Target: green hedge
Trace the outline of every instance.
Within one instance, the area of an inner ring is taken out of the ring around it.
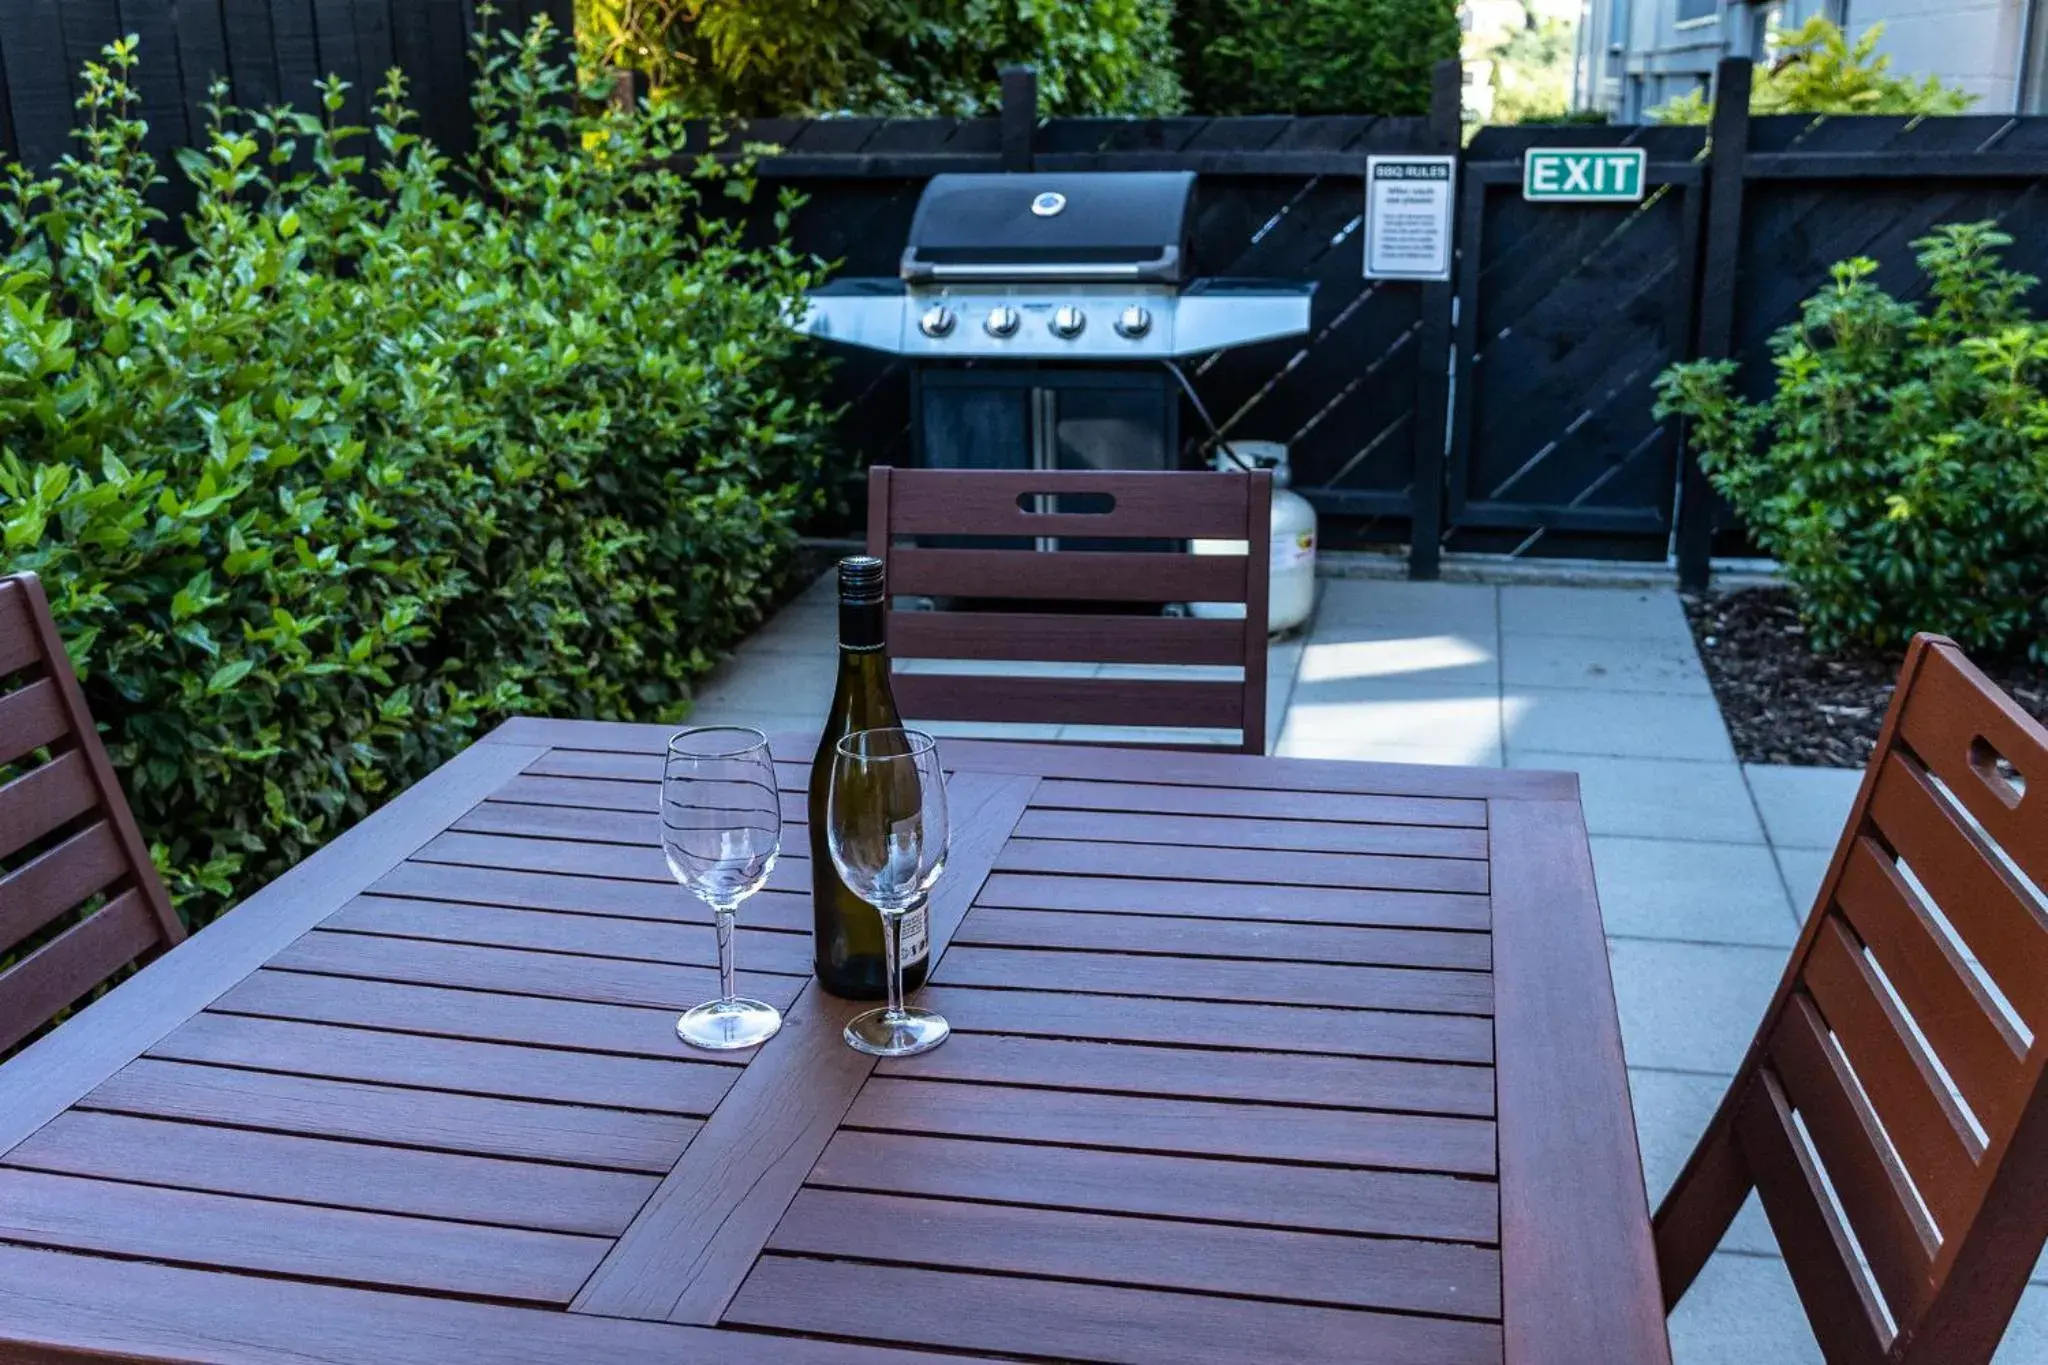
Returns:
[[[1801,320],[1774,335],[1776,391],[1762,403],[1745,402],[1732,392],[1738,368],[1729,361],[1676,366],[1659,380],[1660,415],[1685,414],[1704,468],[1765,550],[1779,559],[1816,647],[1829,652],[1857,646],[1895,651],[1918,630],[1948,634],[1973,651],[2048,660],[2048,325],[2028,315],[2025,300],[2038,281],[2001,267],[2001,251],[2013,241],[1990,223],[1951,225],[1914,244],[1931,283],[1929,307],[1898,300],[1871,281],[1878,264],[1861,258],[1836,265],[1833,284],[1805,304]]]
[[[79,150],[46,178],[8,165],[0,206],[0,529],[9,566],[40,572],[137,813],[182,907],[196,923],[306,855],[509,713],[674,720],[688,712],[691,681],[760,616],[820,486],[828,416],[810,402],[786,314],[811,276],[785,249],[745,250],[712,212],[717,196],[750,196],[752,184],[705,164],[669,171],[681,128],[660,113],[622,115],[578,99],[540,27],[480,44],[479,153],[458,169],[409,132],[398,77],[381,92],[374,131],[332,127],[341,87],[324,87],[326,116],[218,110],[208,145],[180,156],[200,195],[181,247],[160,246],[146,195],[158,172],[140,149],[127,43],[87,70]]]
[[[1190,110],[1204,115],[1325,114],[1425,115],[1429,112],[1434,64],[1459,57],[1461,36],[1455,0],[1181,0],[1174,29]]]

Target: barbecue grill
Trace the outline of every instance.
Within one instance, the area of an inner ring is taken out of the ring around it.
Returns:
[[[1178,462],[1179,378],[1173,360],[1307,331],[1312,284],[1196,278],[1190,266],[1195,176],[1182,173],[946,174],[931,178],[916,208],[897,279],[838,279],[812,292],[800,328],[817,337],[911,359],[916,459],[930,467],[1031,468],[1173,468]]]

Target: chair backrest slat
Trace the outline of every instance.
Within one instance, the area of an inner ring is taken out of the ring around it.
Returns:
[[[897,612],[890,619],[889,650],[895,659],[1031,660],[1039,661],[1232,666],[1243,663],[1246,629],[1242,621],[1160,617],[1076,616],[1024,613]]]
[[[1069,549],[1050,555],[1028,550],[932,548],[902,545],[890,552],[890,592],[903,596],[944,595],[986,599],[1039,599],[1080,602],[1146,603],[1223,602],[1242,600],[1246,567],[1237,557],[1147,554],[1135,564],[1133,554]]]
[[[2005,697],[1947,639],[1916,638],[1846,830],[1764,1025],[1722,1108],[1656,1217],[1667,1301],[1681,1296],[1752,1185],[1758,1190],[1828,1359],[1906,1365],[1987,1365],[2048,1236],[2048,825],[2048,732]]]
[[[161,929],[142,894],[131,887],[76,925],[0,973],[0,1046],[11,1046],[106,980],[110,976],[159,944]]]
[[[13,1047],[130,963],[181,940],[184,932],[133,820],[63,647],[40,584],[30,573],[0,578],[0,1053]]]
[[[1028,724],[1129,726],[1155,726],[1170,717],[1173,725],[1190,728],[1237,729],[1243,709],[1243,684],[1238,682],[1046,677],[988,677],[972,675],[907,673],[894,675],[892,686],[898,706],[906,718],[954,721],[997,719]]]
[[[14,947],[31,934],[127,875],[128,866],[117,836],[108,821],[100,820],[20,867],[0,876],[0,954]]]
[[[1856,1267],[1853,1245],[1830,1199],[1777,1078],[1767,1071],[1751,1077],[1734,1118],[1735,1134],[1785,1257],[1787,1269],[1823,1342],[1823,1353],[1832,1365],[1878,1365],[1886,1359],[1880,1307]]]
[[[1773,1068],[1787,1090],[1800,1096],[1800,1115],[1809,1140],[1827,1168],[1835,1194],[1888,1300],[1910,1315],[1924,1311],[1929,1295],[1929,1271],[1939,1248],[1939,1232],[1917,1203],[1911,1179],[1888,1142],[1882,1123],[1838,1049],[1830,1046],[1827,1024],[1808,996],[1795,992],[1769,1046]]]
[[[0,694],[0,765],[13,763],[32,751],[55,743],[67,730],[68,722],[59,687],[54,680],[44,678],[16,691]]]
[[[957,471],[911,471],[877,467],[870,475],[869,552],[887,560],[891,596],[942,598],[934,611],[891,610],[889,629],[896,699],[905,719],[1237,732],[1239,749],[1263,752],[1271,482],[1268,474]],[[1241,618],[1201,619],[1059,610],[1060,603],[1123,604],[1226,603],[1240,607]],[[1023,671],[971,667],[989,662],[1107,666],[1101,675],[1035,676]],[[1025,610],[994,612],[948,609],[958,600],[1019,602]],[[1193,554],[1186,541],[1229,542],[1222,553]],[[931,546],[912,543],[919,537],[996,544]],[[1213,676],[1219,668],[1239,674],[1226,680]],[[1143,676],[1109,674],[1115,666]]]

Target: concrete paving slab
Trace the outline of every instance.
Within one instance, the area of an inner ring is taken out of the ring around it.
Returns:
[[[1608,589],[1573,587],[1508,585],[1501,587],[1500,612],[1503,634],[1597,637],[1628,642],[1653,642],[1669,646],[1690,642],[1691,634],[1676,592],[1668,589]]]
[[[1771,851],[1764,846],[1597,836],[1590,840],[1607,933],[1616,936],[1788,948],[1795,938],[1798,926]]]
[[[1498,619],[1497,590],[1491,586],[1430,582],[1364,580],[1330,580],[1324,584],[1314,628],[1319,632],[1331,626],[1366,625],[1456,633],[1491,632]]]
[[[1823,1359],[1804,1310],[1782,1259],[1724,1252],[1715,1255],[1667,1319],[1675,1365],[1822,1365]]]
[[[1746,764],[1743,769],[1770,841],[1780,848],[1832,850],[1838,843],[1863,776],[1862,770],[1778,765]]]
[[[1643,1164],[1646,1192],[1653,1213],[1696,1147],[1723,1098],[1732,1078],[1632,1068],[1628,1075]],[[1778,1248],[1758,1200],[1753,1194],[1736,1218],[1722,1244],[1723,1250],[1776,1256]]]
[[[744,650],[699,684],[696,695],[701,705],[794,712],[809,711],[821,718],[830,704],[836,680],[838,662],[836,650],[829,648],[800,655]]]
[[[1292,713],[1273,750],[1277,756],[1442,766],[1502,767],[1501,752],[1497,743],[1476,734],[1464,739],[1412,745],[1379,742],[1363,737],[1316,733],[1313,727],[1300,726]]]
[[[1501,643],[1503,679],[1507,685],[1627,692],[1644,692],[1711,697],[1711,687],[1691,641],[1609,639],[1602,637],[1518,633],[1517,622],[1505,621]]]
[[[1738,766],[1732,763],[1681,762],[1657,759],[1598,757],[1508,747],[1508,767],[1578,772],[1589,832],[1594,834],[1729,843],[1764,844],[1764,835]]]
[[[1302,682],[1365,681],[1450,688],[1499,690],[1500,670],[1498,645],[1490,627],[1460,632],[1359,625],[1320,628],[1304,642],[1301,663]]]
[[[1801,849],[1779,848],[1775,853],[1793,910],[1802,922],[1811,911],[1832,856],[1832,849]]]
[[[1376,746],[1449,747],[1497,754],[1500,748],[1499,698],[1491,693],[1447,694],[1434,687],[1364,681],[1342,682],[1298,681],[1287,727],[1299,742],[1332,745],[1322,757],[1347,757]]]
[[[1639,692],[1570,690],[1512,686],[1504,689],[1506,724],[1505,743],[1509,748],[1598,756],[1733,762],[1736,754],[1714,698]]]
[[[743,643],[740,650],[745,653],[809,654],[820,653],[830,656],[837,647],[837,605],[828,605],[796,604],[786,607]]]
[[[1787,956],[1781,949],[1616,938],[1608,942],[1624,1046],[1630,1067],[1732,1075],[1743,1057],[1784,970]]]

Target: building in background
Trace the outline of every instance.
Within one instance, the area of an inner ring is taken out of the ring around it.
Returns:
[[[1857,35],[1881,21],[1887,28],[1880,50],[1891,55],[1894,74],[1916,78],[1930,75],[1978,97],[1976,112],[2048,112],[2048,0],[1673,0],[1583,0],[1572,93],[1577,107],[1597,109],[1622,122],[1639,122],[1650,108],[1711,84],[1715,66],[1724,55],[1747,55],[1769,60],[1767,35],[1773,29],[1795,27],[1818,14]]]
[[[1576,27],[1584,0],[1463,0],[1458,9],[1465,88],[1464,109],[1468,123],[1512,122],[1527,118],[1560,116],[1573,107]]]

